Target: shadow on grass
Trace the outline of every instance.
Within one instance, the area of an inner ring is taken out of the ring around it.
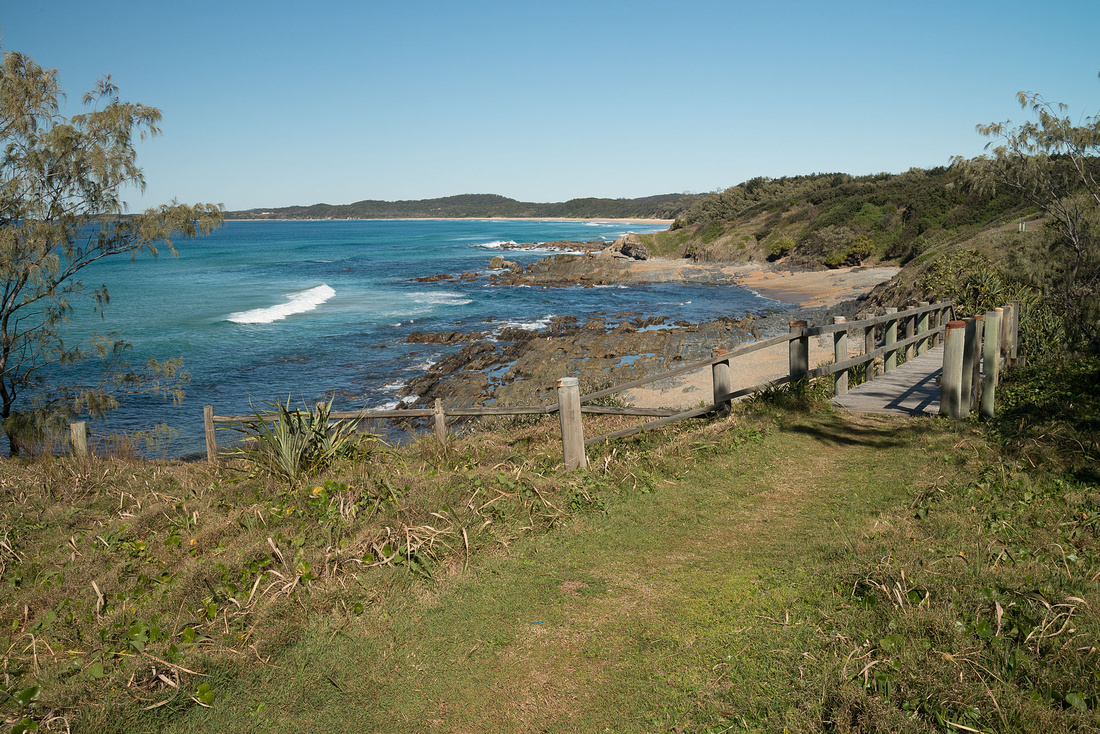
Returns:
[[[1097,483],[1100,476],[1100,359],[1086,358],[1069,361],[1038,363],[1010,371],[997,396],[1003,407],[992,425],[992,435],[1012,454],[1018,456],[1040,455],[1048,463],[1074,476],[1078,481]]]
[[[910,424],[899,425],[893,422],[870,426],[856,425],[842,417],[834,415],[826,417],[812,423],[800,423],[789,426],[784,430],[804,435],[828,446],[859,446],[880,449],[895,448],[910,444],[931,433],[935,428],[935,424],[929,420],[913,420]]]

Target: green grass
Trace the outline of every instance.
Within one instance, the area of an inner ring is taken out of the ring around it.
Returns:
[[[640,235],[651,255],[659,257],[672,258],[681,256],[680,247],[691,238],[691,232],[684,230],[666,230],[661,232]]]
[[[551,422],[468,438],[445,453],[426,445],[341,467],[321,490],[292,492],[256,479],[191,476],[178,467],[97,464],[93,472],[65,462],[3,466],[5,490],[34,476],[35,486],[5,504],[6,537],[21,560],[5,554],[3,623],[10,632],[5,668],[10,686],[42,685],[38,701],[18,711],[43,721],[56,715],[86,731],[800,731],[1078,731],[1099,725],[1097,535],[1100,499],[1095,480],[1095,366],[1084,365],[1058,388],[1065,410],[1019,422],[1036,377],[1020,372],[1005,385],[1006,417],[995,425],[849,416],[829,411],[813,387],[766,395],[727,420],[692,423],[590,451],[589,472],[558,472]],[[179,565],[176,580],[141,594],[133,572],[152,558]],[[176,560],[156,542],[173,526],[199,549]],[[67,562],[66,537],[102,535],[117,552],[80,543],[80,563]],[[134,623],[156,615],[164,639],[136,648]],[[267,584],[301,561],[311,565],[287,593]],[[96,615],[90,578],[119,606]],[[259,599],[224,613],[259,576]],[[40,624],[67,597],[77,615]],[[179,511],[142,488],[147,483],[186,505]],[[356,493],[357,516],[333,510]],[[374,567],[385,541],[395,561]],[[176,666],[154,661],[167,655],[175,644]],[[272,536],[286,562],[267,546]]]

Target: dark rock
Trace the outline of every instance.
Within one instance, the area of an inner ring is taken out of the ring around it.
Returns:
[[[447,332],[411,332],[406,339],[406,343],[427,343],[450,344],[476,341],[484,338],[485,332],[464,332],[451,331]]]
[[[524,342],[533,339],[538,335],[536,331],[512,327],[508,327],[500,331],[499,340],[510,342]]]
[[[640,242],[634,243],[624,243],[621,251],[623,255],[636,260],[648,260],[649,256],[648,250]]]
[[[454,278],[454,276],[447,274],[437,274],[437,275],[413,278],[412,280],[416,282],[435,282],[445,280],[450,280]]]
[[[522,268],[517,262],[507,260],[503,257],[498,255],[493,257],[490,261],[489,268],[495,270],[500,270],[505,269],[514,272],[522,272]]]

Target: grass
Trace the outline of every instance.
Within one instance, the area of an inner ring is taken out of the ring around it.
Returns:
[[[692,423],[590,451],[591,471],[561,473],[553,421],[465,438],[446,451],[424,444],[341,465],[299,489],[196,465],[58,460],[3,463],[2,618],[8,641],[4,684],[15,695],[39,685],[35,700],[0,707],[12,723],[27,715],[44,729],[87,731],[710,731],[1080,731],[1099,725],[1097,524],[1096,363],[1077,363],[1076,371],[1050,389],[1062,397],[1038,412],[1036,387],[1066,370],[1028,368],[1004,385],[1005,415],[996,425],[849,416],[830,411],[812,384],[767,394],[726,420]]]

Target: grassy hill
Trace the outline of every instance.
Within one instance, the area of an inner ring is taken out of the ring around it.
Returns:
[[[832,267],[884,261],[902,264],[927,261],[931,256],[980,239],[980,235],[1015,223],[1036,213],[1015,194],[1005,192],[993,197],[980,194],[964,184],[961,173],[953,169],[939,168],[930,170],[914,169],[902,174],[884,174],[856,177],[845,174],[818,174],[774,179],[758,178],[699,199],[678,217],[671,231],[648,236],[657,254],[692,258],[702,261],[769,261],[795,267]]]
[[[366,200],[344,205],[320,204],[230,212],[225,215],[229,219],[381,219],[404,218],[491,218],[495,217],[558,218],[639,218],[674,219],[699,199],[700,195],[684,194],[670,194],[631,199],[580,198],[558,203],[540,203],[522,202],[494,194],[465,194],[435,199],[395,201]]]

